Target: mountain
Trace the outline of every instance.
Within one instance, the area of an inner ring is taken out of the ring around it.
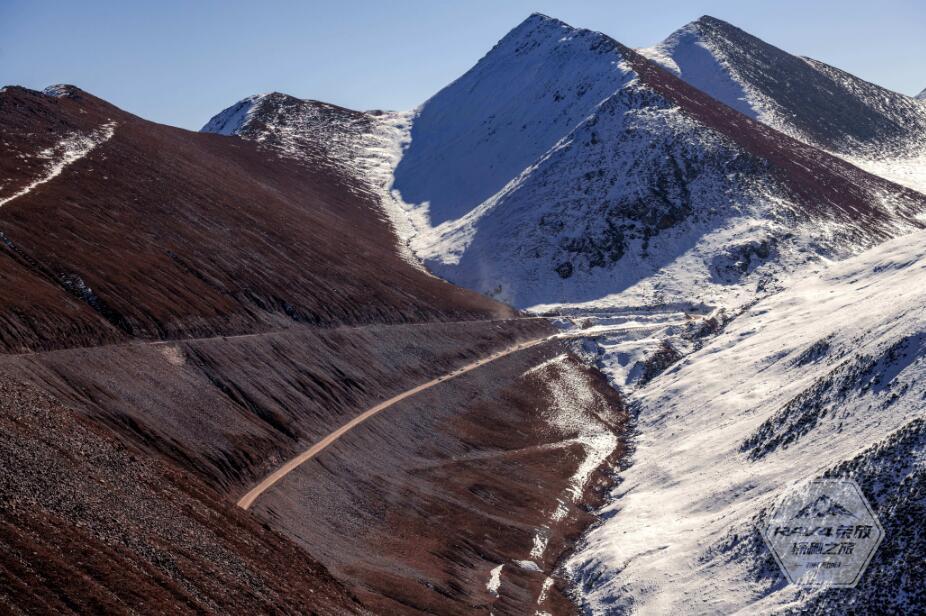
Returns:
[[[4,247],[0,269],[21,291],[0,301],[4,349],[19,350],[123,340],[265,331],[295,322],[334,325],[484,317],[488,314],[511,315],[507,308],[451,286],[409,266],[398,254],[392,232],[382,220],[379,206],[335,166],[318,157],[311,168],[261,153],[258,148],[209,135],[170,130],[141,120],[75,88],[62,89],[54,96],[12,87],[0,94],[0,109],[9,155],[0,162],[5,179],[0,225]],[[345,236],[353,239],[353,249],[344,247]]]
[[[537,13],[509,33],[472,69],[409,114],[365,114],[370,126],[354,143],[379,138],[392,149],[356,171],[360,178],[374,175],[382,202],[403,239],[431,271],[448,280],[521,307],[584,303],[623,293],[619,302],[638,303],[691,300],[694,287],[702,291],[700,301],[711,303],[749,287],[750,293],[809,259],[849,254],[891,235],[921,226],[924,197],[872,176],[833,157],[732,112],[603,34],[573,27]],[[244,127],[233,131],[259,143],[289,140],[290,127],[313,123],[315,102],[277,104],[272,122],[257,122],[247,113]],[[220,130],[253,99],[247,99],[213,119],[203,130]]]
[[[911,613],[926,605],[924,591],[926,542],[913,521],[926,516],[926,425],[921,404],[926,392],[926,325],[921,317],[926,281],[926,235],[920,232],[885,243],[850,259],[819,268],[780,293],[762,300],[731,320],[715,335],[634,392],[639,435],[619,488],[604,511],[606,521],[594,530],[566,566],[580,583],[590,612],[715,614],[735,612],[843,614],[849,597],[855,610],[883,613]],[[787,583],[758,532],[776,500],[793,484],[822,477],[847,477],[857,481],[885,529],[885,538],[856,589],[803,589]]]
[[[606,36],[536,13],[505,36],[474,67],[413,111],[357,111],[275,92],[248,97],[218,114],[198,134],[147,122],[72,86],[0,89],[0,276],[7,291],[0,299],[0,601],[28,612],[520,614],[536,613],[845,611],[843,591],[788,587],[758,533],[780,493],[798,481],[850,476],[862,486],[887,533],[852,600],[853,610],[910,613],[923,604],[924,422],[926,335],[922,320],[926,196],[878,174],[914,185],[922,105],[814,61],[790,56],[718,20],[704,17],[653,49],[637,52]],[[269,485],[245,511],[235,503]]]
[[[925,89],[919,93],[916,97],[917,99],[922,100],[926,99],[926,89]]]
[[[187,131],[147,122],[70,85],[41,92],[10,86],[0,91],[0,125],[5,147],[0,164],[0,274],[6,290],[0,303],[0,603],[31,612],[124,611],[186,613],[470,613],[475,605],[505,613],[572,609],[554,567],[577,535],[595,519],[589,512],[611,480],[597,468],[619,454],[626,412],[619,394],[566,347],[546,319],[523,318],[514,309],[436,278],[407,260],[367,174],[360,179],[350,153],[337,146],[377,116],[269,94],[271,106],[294,104],[319,131],[292,130],[285,139],[261,142]],[[374,406],[434,380],[438,385],[343,436],[317,464],[301,465],[245,512],[234,503],[269,474]],[[277,123],[255,99],[251,121]],[[500,359],[500,353],[524,342],[539,343]],[[296,143],[301,156],[287,156],[283,149]],[[460,369],[491,358],[492,365]]]
[[[344,172],[362,137],[371,131],[374,121],[371,115],[316,101],[299,99],[277,92],[247,98],[214,117],[203,127],[202,132],[226,135],[237,135],[256,142],[291,158],[296,154],[306,163],[316,166],[320,165],[341,167],[340,171]]]
[[[598,105],[630,79],[629,71],[620,66],[607,39],[596,33],[577,30],[553,18],[535,13],[503,38],[475,66],[416,109],[409,133],[410,141],[396,167],[394,187],[408,204],[428,204],[428,214],[432,227],[464,216],[494,195],[531,166],[595,110]]]
[[[925,115],[917,102],[812,60],[792,56],[709,16],[681,29],[655,48],[636,52],[605,36],[536,13],[500,40],[472,69],[411,112],[347,112],[277,94],[247,99],[216,116],[203,130],[235,134],[283,157],[310,161],[319,155],[305,141],[312,132],[329,135],[329,154],[379,202],[402,241],[436,275],[519,306],[556,311],[585,334],[571,351],[599,368],[631,401],[638,434],[599,524],[583,540],[564,566],[584,609],[591,613],[632,612],[717,613],[743,609],[763,613],[786,607],[838,614],[844,597],[834,590],[802,592],[786,586],[758,531],[780,491],[794,482],[821,476],[851,476],[862,485],[890,536],[858,590],[856,606],[906,610],[923,603],[921,555],[926,550],[908,522],[923,516],[919,491],[924,443],[921,417],[923,334],[919,318],[925,197],[914,190]],[[489,589],[509,570],[491,569]],[[903,589],[886,598],[884,588]]]
[[[926,192],[926,159],[922,153],[926,147],[926,110],[910,97],[890,91],[814,59],[791,55],[719,19],[705,16],[673,33],[666,40],[652,48],[640,50],[643,54],[714,98],[750,117],[802,141],[842,157],[871,172],[918,190]]]

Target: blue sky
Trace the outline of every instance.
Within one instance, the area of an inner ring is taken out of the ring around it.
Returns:
[[[535,10],[579,26],[602,31],[631,47],[648,46],[704,13],[724,19],[790,52],[812,56],[892,89],[914,95],[926,86],[926,3],[921,0],[840,1],[746,0],[572,1],[568,2],[503,0],[286,1],[72,1],[0,0],[0,84],[18,84],[37,89],[53,83],[72,83],[147,119],[197,130],[213,114],[249,94],[276,90],[356,108],[404,109],[414,107],[473,65],[497,40]]]

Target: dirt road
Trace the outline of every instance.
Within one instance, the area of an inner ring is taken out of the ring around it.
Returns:
[[[238,506],[244,509],[249,509],[257,498],[291,472],[320,453],[346,433],[371,417],[402,401],[442,382],[449,380],[509,354],[529,348],[561,336],[560,333],[521,343],[500,351],[445,374],[395,396],[367,410],[328,435],[304,452],[290,460],[266,477],[238,501]]]

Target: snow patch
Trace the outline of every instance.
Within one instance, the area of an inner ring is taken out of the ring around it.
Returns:
[[[237,134],[248,121],[256,106],[266,95],[255,95],[243,99],[230,107],[224,110],[209,120],[205,126],[204,125],[200,132],[209,132],[228,136]]]
[[[514,563],[519,567],[524,570],[534,572],[541,572],[540,566],[535,562],[531,560],[515,560]]]
[[[486,585],[487,590],[494,596],[498,596],[498,592],[501,584],[501,574],[504,564],[500,564],[491,570],[489,579]]]
[[[41,175],[19,191],[11,195],[0,199],[0,208],[12,201],[29,193],[37,187],[50,181],[62,173],[65,168],[88,155],[95,148],[112,138],[116,127],[116,122],[109,122],[86,134],[75,132],[68,135],[54,146],[41,151],[36,155],[49,161]]]

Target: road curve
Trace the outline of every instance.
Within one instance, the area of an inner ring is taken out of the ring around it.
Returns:
[[[529,348],[561,336],[556,334],[520,343],[459,368],[397,395],[371,408],[349,421],[297,456],[288,461],[266,477],[239,500],[236,505],[246,510],[250,508],[257,498],[291,472],[320,453],[346,433],[361,423],[401,401],[429,388],[477,368],[509,354]]]

